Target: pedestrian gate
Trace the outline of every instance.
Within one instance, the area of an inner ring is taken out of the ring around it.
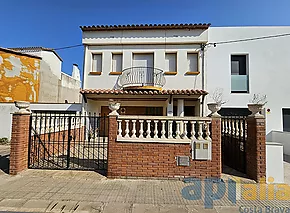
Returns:
[[[42,169],[62,169],[85,170],[93,170],[106,175],[107,165],[108,126],[108,117],[102,117],[95,114],[81,114],[41,113],[31,114],[30,125],[29,158],[29,168]]]

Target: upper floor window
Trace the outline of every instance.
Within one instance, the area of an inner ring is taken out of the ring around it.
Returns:
[[[176,64],[177,54],[175,53],[165,53],[165,74],[173,73],[177,73],[177,62]]]
[[[121,74],[122,70],[122,54],[120,53],[116,54],[118,53],[113,53],[112,56],[112,67],[111,74]]]
[[[92,59],[93,58],[92,62],[93,60],[92,67],[92,73],[96,73],[100,74],[102,71],[102,54],[93,54],[93,55]]]
[[[199,73],[198,64],[198,53],[188,53],[187,56],[187,74],[197,74]]]
[[[248,68],[247,70],[248,64],[248,56],[246,55],[231,55],[231,92],[234,93],[248,93],[249,91],[248,72]]]

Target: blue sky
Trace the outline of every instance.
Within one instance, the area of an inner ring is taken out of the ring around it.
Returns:
[[[0,18],[1,22],[0,33],[0,47],[42,46],[52,48],[81,44],[81,34],[80,25],[119,24],[161,23],[210,23],[214,26],[257,25],[290,25],[290,14],[289,12],[290,4],[289,0],[224,0],[205,0],[201,1],[189,0],[97,0],[2,0],[0,4]],[[73,48],[74,49],[59,50],[58,52],[63,59],[63,71],[70,74],[72,70],[72,64],[77,63],[82,70],[83,52],[83,47]]]

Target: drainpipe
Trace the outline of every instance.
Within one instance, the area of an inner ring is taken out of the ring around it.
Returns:
[[[202,43],[200,49],[201,47],[202,66],[202,71],[201,69],[202,73],[202,90],[205,90],[205,78],[204,67],[204,63],[205,59],[204,56],[205,48],[206,44]],[[204,101],[205,97],[203,94],[202,99],[202,117],[204,117]]]

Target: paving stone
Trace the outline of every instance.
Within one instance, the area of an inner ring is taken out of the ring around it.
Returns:
[[[78,206],[78,202],[74,201],[54,201],[47,207],[47,211],[50,212],[65,212],[74,211]]]
[[[158,205],[150,204],[133,204],[133,206],[132,213],[157,213],[161,212],[158,210],[160,209]]]
[[[239,209],[239,207],[234,206],[236,207],[221,206],[223,207],[214,207],[218,213],[233,213],[240,212]]]
[[[28,212],[32,212],[33,210],[33,212],[37,211],[42,212],[46,210],[52,202],[53,201],[47,200],[28,200],[21,208],[22,210]]]
[[[96,213],[101,213],[104,207],[104,203],[100,202],[81,202],[77,204],[78,206],[78,208],[74,211],[77,213],[85,212]]]
[[[215,208],[209,209],[205,209],[205,207],[200,205],[199,206],[193,205],[195,206],[191,205],[187,205],[188,213],[197,213],[195,212],[202,213],[217,213],[216,209]]]
[[[160,213],[188,213],[187,207],[184,204],[183,206],[177,205],[173,205],[169,204],[167,205],[160,205]]]
[[[22,207],[26,201],[27,200],[21,199],[3,199],[0,203],[0,207]]]
[[[106,204],[102,213],[131,213],[132,208],[132,204],[124,203],[109,203],[107,204]]]

